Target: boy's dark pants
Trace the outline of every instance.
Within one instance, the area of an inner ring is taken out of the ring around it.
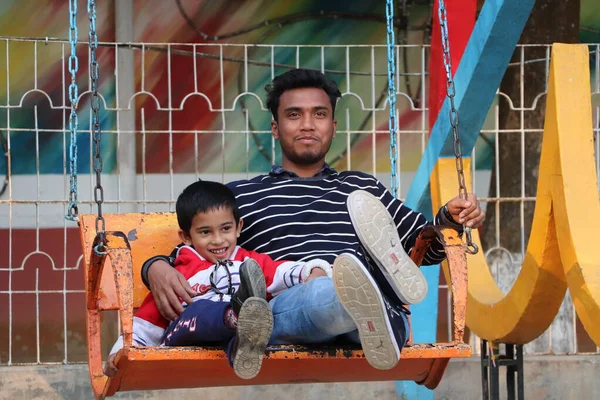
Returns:
[[[222,346],[227,353],[228,358],[231,365],[231,350],[236,330],[228,327],[225,323],[224,315],[227,310],[232,304],[228,301],[222,301],[198,300],[187,306],[177,320],[173,321],[165,331],[161,344],[168,346],[185,346],[218,345]]]

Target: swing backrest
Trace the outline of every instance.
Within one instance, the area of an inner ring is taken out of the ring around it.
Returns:
[[[141,278],[141,269],[144,262],[151,257],[158,255],[168,255],[180,241],[177,232],[179,228],[175,213],[171,212],[108,214],[104,216],[107,230],[123,232],[127,237],[130,245],[133,262],[134,295],[133,299],[135,309],[139,306],[149,292]],[[98,307],[100,311],[107,310],[118,310],[119,308],[110,259],[107,259],[101,279],[98,296]],[[84,248],[83,261],[86,266],[90,264],[92,244],[96,235],[95,226],[96,215],[79,215],[81,240]]]

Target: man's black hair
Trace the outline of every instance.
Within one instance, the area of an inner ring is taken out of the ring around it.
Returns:
[[[240,213],[233,192],[226,186],[218,182],[200,180],[191,184],[185,188],[178,198],[176,204],[176,211],[178,223],[181,230],[189,234],[194,216],[199,213],[204,213],[224,208],[231,209],[236,224],[238,224],[240,219]]]
[[[335,81],[327,77],[319,71],[307,69],[293,69],[274,78],[272,82],[265,87],[267,94],[267,107],[271,112],[275,121],[278,121],[277,111],[280,103],[280,97],[284,91],[300,88],[318,88],[324,90],[328,96],[330,100],[332,108],[332,118],[334,116],[337,99],[342,96]]]

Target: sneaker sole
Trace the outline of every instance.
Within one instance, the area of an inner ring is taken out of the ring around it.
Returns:
[[[250,259],[245,260],[245,273],[240,275],[240,279],[245,278],[244,285],[249,288],[251,292],[249,297],[257,297],[262,299],[266,299],[267,292],[266,291],[266,283],[264,275],[262,270],[256,260],[248,258]]]
[[[355,257],[349,254],[342,254],[334,260],[333,273],[334,287],[341,304],[354,321],[358,330],[362,348],[366,358],[370,365],[377,369],[384,370],[390,369],[396,366],[400,358],[400,351],[391,328],[388,316],[383,303],[383,298],[374,280]]]
[[[270,338],[273,327],[273,316],[268,304],[264,299],[253,297],[247,299],[240,310],[238,321],[237,333],[238,337],[238,345],[237,350],[233,359],[233,368],[237,376],[243,379],[251,379],[258,375],[261,368],[266,346]]]
[[[394,221],[385,207],[374,195],[362,190],[357,190],[350,194],[347,201],[348,210],[353,225],[361,242],[371,257],[375,261],[401,301],[406,304],[415,304],[420,302],[425,298],[428,288],[426,279],[420,270],[404,250],[399,238]]]

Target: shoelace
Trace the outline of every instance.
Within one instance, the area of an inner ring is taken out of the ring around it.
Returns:
[[[235,295],[235,289],[232,283],[232,276],[229,267],[233,265],[232,261],[228,260],[217,260],[214,270],[211,273],[209,278],[211,287],[220,297],[221,302],[223,299],[224,295]],[[228,284],[227,293],[223,293],[216,285],[215,280],[216,275],[220,267],[224,267],[226,271],[228,279]]]

